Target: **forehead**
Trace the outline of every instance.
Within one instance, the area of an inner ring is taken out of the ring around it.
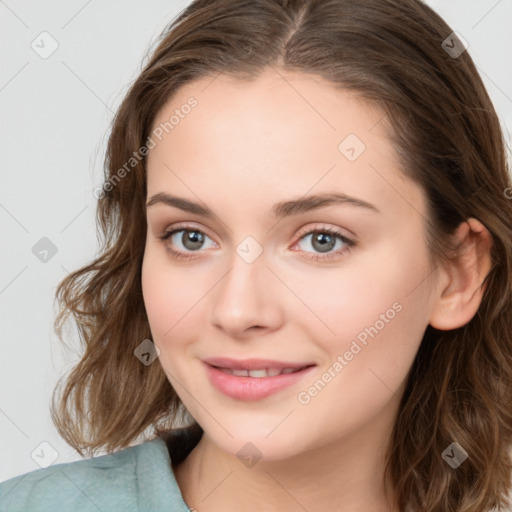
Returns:
[[[353,92],[337,88],[320,77],[301,73],[268,70],[255,80],[247,81],[224,75],[205,77],[182,86],[158,113],[153,124],[153,131],[167,123],[167,129],[148,156],[148,196],[166,188],[187,192],[187,186],[193,186],[200,196],[209,197],[216,190],[224,200],[228,189],[264,203],[269,195],[296,197],[311,191],[322,192],[333,190],[359,197],[401,215],[409,214],[413,204],[419,212],[423,204],[422,191],[402,174],[395,151],[387,135],[388,126],[383,111]],[[196,101],[194,108],[183,107],[190,104],[190,97]],[[169,128],[169,121],[174,114],[174,121]],[[225,189],[219,188],[219,183],[224,183]]]
[[[233,121],[239,124],[238,129],[255,130],[261,135],[271,132],[273,136],[287,135],[274,130],[286,124],[288,133],[295,126],[297,132],[304,133],[304,124],[309,126],[306,134],[314,133],[319,136],[336,131],[338,137],[347,129],[358,133],[362,137],[384,119],[383,112],[375,105],[364,99],[355,92],[338,88],[318,75],[268,69],[255,79],[244,80],[223,74],[201,78],[180,87],[161,109],[154,120],[153,127],[163,124],[168,121],[174,112],[184,107],[192,96],[198,104],[191,113],[195,121],[203,124],[207,121],[214,123],[215,131],[219,132],[224,129],[231,129]],[[180,122],[172,128],[176,133],[180,124],[188,124]],[[239,123],[242,117],[245,121],[242,126]],[[229,132],[231,139],[236,133]]]

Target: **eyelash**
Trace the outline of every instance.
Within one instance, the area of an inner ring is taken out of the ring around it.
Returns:
[[[327,234],[339,239],[346,245],[343,248],[333,252],[323,253],[317,253],[313,256],[307,256],[304,258],[315,261],[323,261],[343,255],[357,245],[355,241],[348,238],[335,229],[326,227],[322,227],[309,230],[301,234],[293,245],[309,235],[314,234]],[[197,232],[207,236],[207,234],[193,226],[187,225],[178,225],[173,229],[165,232],[158,237],[165,245],[166,250],[176,259],[184,261],[197,258],[192,254],[202,252],[201,250],[184,253],[171,248],[166,242],[172,235],[181,231]],[[307,252],[305,254],[311,254]]]

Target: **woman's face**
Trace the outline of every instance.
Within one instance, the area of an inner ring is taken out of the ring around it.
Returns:
[[[269,460],[282,459],[371,431],[375,437],[385,436],[393,425],[404,383],[433,310],[436,273],[431,272],[425,240],[426,204],[422,189],[401,174],[397,158],[385,132],[385,116],[349,92],[337,90],[320,78],[302,74],[266,72],[253,82],[244,82],[222,75],[184,85],[158,115],[152,129],[155,144],[148,155],[147,238],[142,273],[143,294],[154,342],[160,351],[159,362],[186,407],[217,446],[232,454],[248,449]]]

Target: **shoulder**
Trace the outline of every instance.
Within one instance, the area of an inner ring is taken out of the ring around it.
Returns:
[[[183,501],[172,470],[170,457],[164,439],[159,438],[121,450],[116,453],[52,466],[15,477],[0,484],[0,512],[53,512],[78,510],[82,512],[118,510],[151,512],[161,510],[184,512],[189,511]]]

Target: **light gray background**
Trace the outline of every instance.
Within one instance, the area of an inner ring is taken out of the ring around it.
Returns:
[[[90,261],[97,251],[94,213],[96,201],[92,190],[101,183],[103,159],[110,121],[130,83],[140,71],[143,58],[162,30],[189,2],[173,0],[95,0],[42,1],[0,0],[0,43],[1,47],[0,104],[1,178],[0,199],[1,242],[0,305],[0,481],[39,468],[34,452],[51,458],[52,449],[39,443],[48,442],[58,455],[53,464],[79,459],[79,455],[60,438],[50,419],[49,400],[58,378],[71,369],[78,357],[76,332],[69,332],[69,342],[76,352],[65,352],[53,329],[55,288],[66,273]],[[509,143],[512,123],[512,0],[430,0],[429,2],[469,44],[469,49],[487,86],[507,133]],[[58,42],[58,50],[44,60],[30,46],[44,30]],[[57,248],[57,253],[44,264],[32,253],[32,247],[43,237],[48,237]]]

